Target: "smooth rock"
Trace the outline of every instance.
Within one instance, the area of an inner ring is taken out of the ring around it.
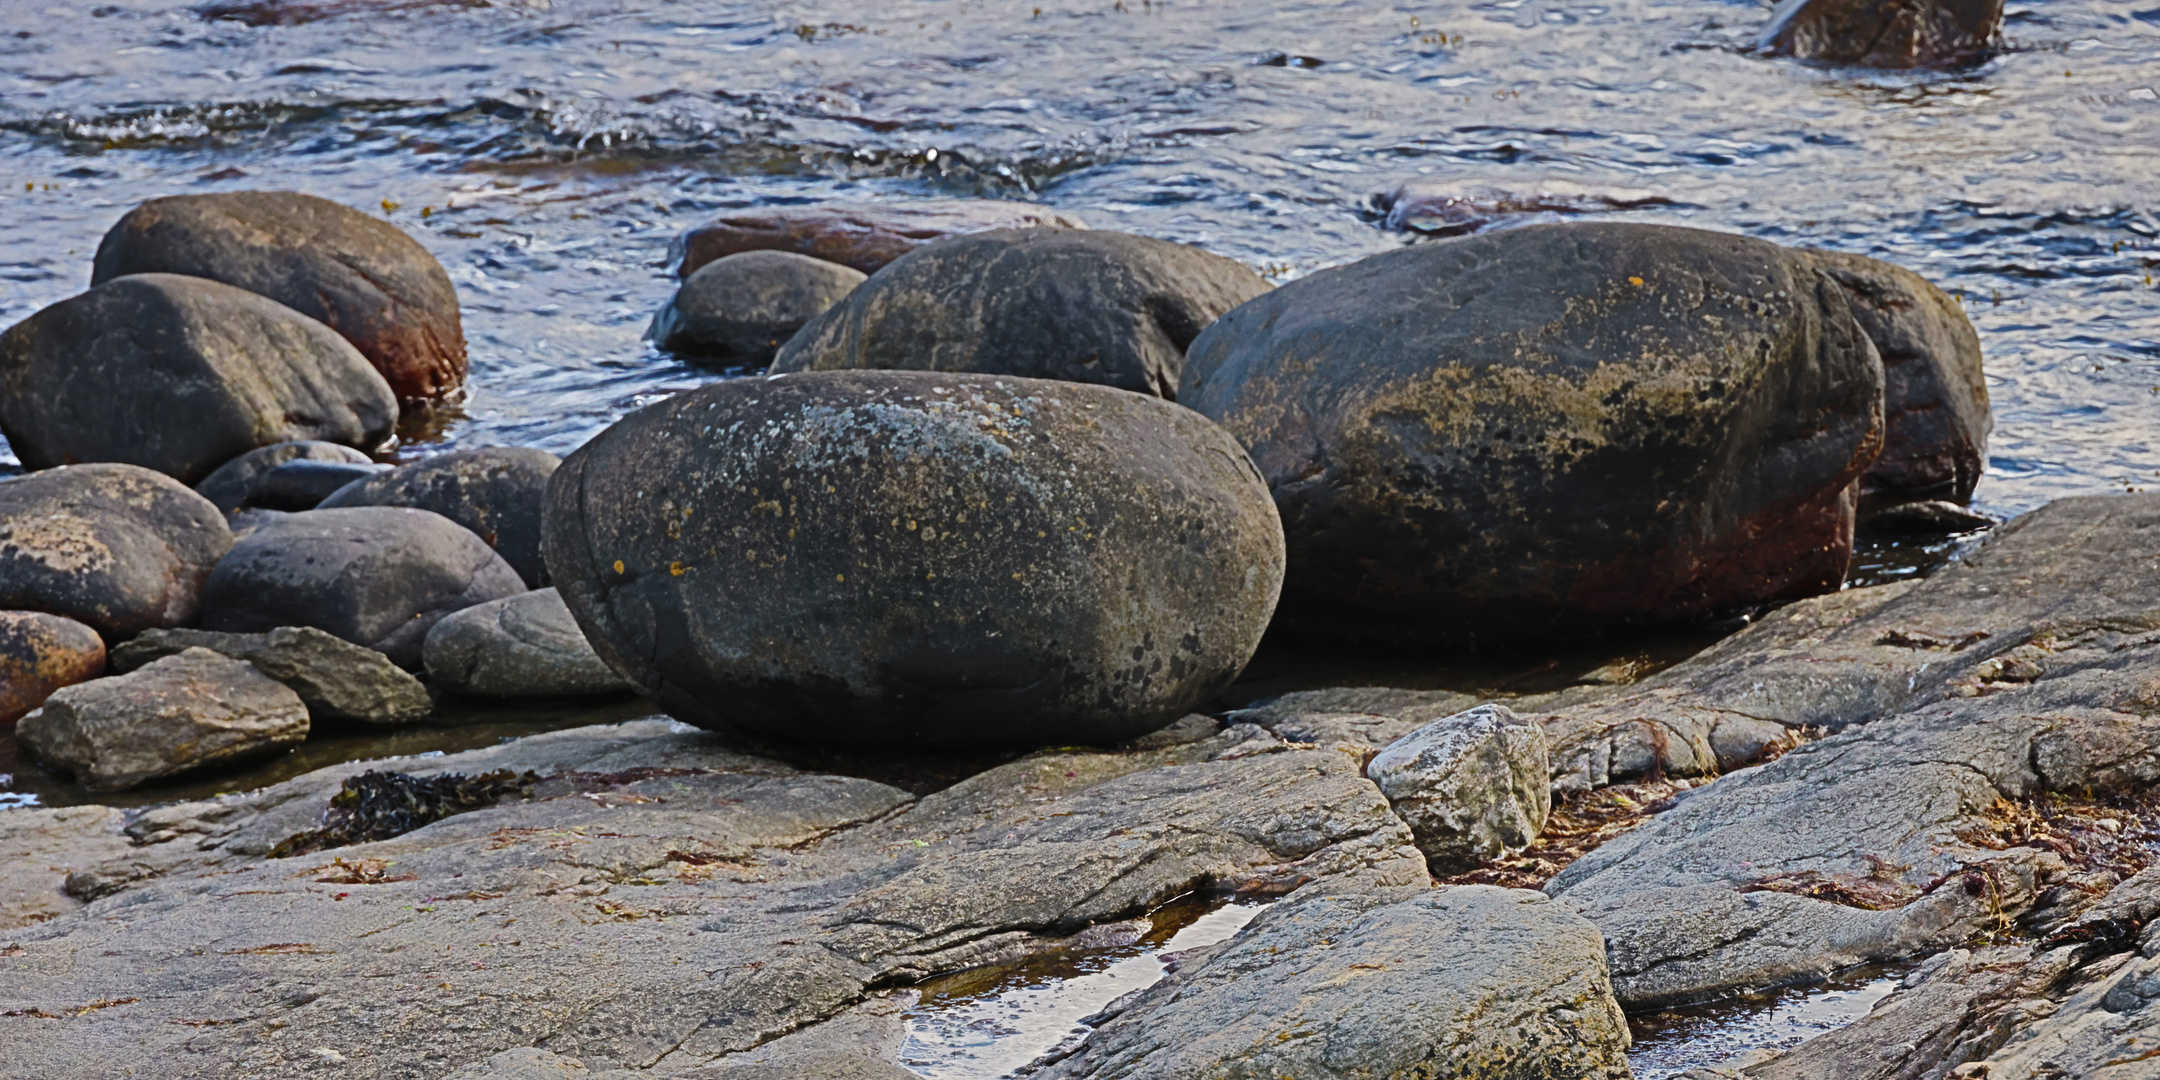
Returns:
[[[109,641],[119,641],[149,628],[183,625],[195,619],[207,577],[234,540],[222,516],[212,504],[165,475],[129,464],[97,464],[67,467],[0,480],[0,609],[42,611],[86,623]]]
[[[426,720],[433,706],[426,687],[381,653],[311,627],[280,627],[265,633],[238,633],[184,629],[148,631],[113,650],[111,662],[114,673],[125,673],[191,648],[204,648],[253,665],[257,670],[294,690],[306,705],[313,725],[402,725]]]
[[[209,499],[222,511],[229,514],[241,508],[258,479],[263,473],[296,460],[357,464],[368,464],[373,460],[361,451],[336,443],[313,440],[277,443],[250,451],[225,463],[195,485],[196,492]]]
[[[834,202],[805,206],[756,207],[725,213],[680,235],[671,243],[670,260],[681,277],[688,278],[706,264],[741,251],[772,250],[802,254],[871,274],[916,248],[947,237],[990,230],[1047,227],[1086,229],[1079,217],[1033,204],[996,200],[914,199],[903,201]]]
[[[1269,618],[1280,575],[1280,531],[1250,463],[1222,430],[1163,400],[1080,383],[912,372],[834,372],[715,383],[638,411],[567,458],[548,492],[546,557],[564,600],[606,663],[681,719],[726,730],[855,744],[986,747],[1119,741],[1165,725],[1227,686],[1250,657]]]
[[[1900,0],[1781,0],[1755,45],[1758,56],[1791,56],[1818,63],[1895,69],[1962,66],[1985,59],[1996,46],[2004,9],[2003,0],[1927,0],[1911,3]]]
[[[95,678],[104,672],[106,661],[105,645],[95,630],[75,620],[39,612],[0,610],[0,724],[9,724],[36,708],[57,689]]]
[[[247,665],[204,649],[191,649],[125,675],[64,687],[16,724],[17,741],[44,763],[69,773],[93,791],[123,790],[156,779],[296,744],[305,739],[310,728],[306,708],[296,694]]]
[[[1223,313],[1268,290],[1267,282],[1241,263],[1182,244],[1123,233],[1040,228],[979,233],[931,244],[896,261],[798,332],[773,359],[773,372],[880,368],[964,372],[1095,383],[1175,399],[1188,345]]]
[[[261,446],[295,440],[324,440],[366,448],[390,438],[399,412],[389,387],[353,347],[321,324],[264,296],[202,278],[146,273],[114,279],[41,310],[0,336],[0,432],[27,468],[38,469],[83,462],[122,462],[144,466],[192,484],[235,457]]]
[[[1591,187],[1567,180],[1546,179],[1530,185],[1500,187],[1477,181],[1419,179],[1370,196],[1369,203],[1385,230],[1437,237],[1463,235],[1496,225],[1553,220],[1558,217],[1676,205],[1673,199],[1644,190],[1610,187]]]
[[[476,535],[439,514],[403,507],[360,507],[289,514],[254,528],[217,564],[204,592],[200,626],[209,630],[258,634],[282,627],[311,626],[385,654],[401,668],[418,670],[425,633],[452,611],[526,590],[515,571]]]
[[[429,631],[422,655],[430,678],[437,686],[456,693],[496,697],[549,697],[628,692],[632,687],[601,660],[555,589],[548,587],[476,605],[448,616]]]
[[[861,271],[807,256],[777,251],[746,251],[710,262],[689,277],[653,320],[645,335],[666,351],[737,365],[764,365],[802,326],[837,303],[867,278]]]
[[[1499,858],[1525,848],[1539,837],[1551,808],[1548,747],[1541,727],[1501,705],[1488,704],[1431,723],[1385,747],[1367,764],[1366,772],[1409,826],[1436,874],[1466,870],[1479,861]]]
[[[1226,426],[1251,451],[1281,510],[1289,553],[1282,622],[1291,631],[1347,637],[1469,643],[1580,633],[1617,624],[1665,621],[1826,592],[1841,583],[1851,551],[1855,482],[1875,458],[1882,437],[1882,366],[1838,285],[1786,249],[1745,237],[1663,226],[1588,223],[1533,226],[1424,243],[1316,273],[1252,300],[1215,323],[1192,345],[1179,401]]]
[[[244,501],[244,507],[296,512],[314,509],[330,495],[347,486],[386,471],[389,467],[371,462],[366,464],[304,460],[296,460],[267,470],[257,477]]]
[[[362,480],[336,492],[319,504],[320,509],[378,506],[412,507],[437,513],[467,528],[495,549],[532,589],[549,584],[541,553],[541,516],[546,488],[562,459],[543,450],[517,447],[491,447],[447,452]]]

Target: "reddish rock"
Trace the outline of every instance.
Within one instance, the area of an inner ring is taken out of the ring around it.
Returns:
[[[1957,66],[1983,59],[1993,50],[2004,10],[2004,0],[1784,0],[1775,10],[1756,47],[1760,55],[1789,56],[1825,64],[1844,64],[1896,69]]]
[[[11,723],[40,706],[56,690],[97,677],[106,665],[105,645],[95,630],[74,620],[40,612],[0,611],[0,724]]]
[[[669,252],[680,276],[686,278],[708,262],[736,253],[760,249],[793,252],[844,265],[869,274],[924,244],[950,236],[986,231],[1044,226],[1080,229],[1087,227],[1078,217],[1033,204],[992,200],[919,200],[903,202],[836,202],[805,206],[766,207],[727,212],[680,235]]]

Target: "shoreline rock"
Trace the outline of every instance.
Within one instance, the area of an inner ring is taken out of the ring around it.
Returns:
[[[231,532],[215,505],[164,474],[131,465],[106,463],[63,467],[0,480],[0,608],[39,611],[82,621],[112,644],[147,629],[188,624],[196,618],[209,575],[234,542]]]
[[[198,647],[253,665],[257,670],[296,691],[316,728],[349,725],[392,726],[416,723],[427,718],[433,707],[427,688],[380,652],[351,643],[316,628],[287,626],[264,633],[237,633],[200,630],[151,630],[114,649],[110,660],[114,674],[127,674],[159,659]]]
[[[39,612],[0,610],[0,725],[9,725],[41,705],[51,694],[61,688],[94,679],[104,672],[107,659],[105,645],[95,630],[75,620]]]
[[[423,661],[434,684],[453,693],[506,698],[547,697],[630,693],[632,685],[608,667],[588,641],[556,589],[549,587],[479,604],[451,614],[429,631],[423,647]]]
[[[685,280],[704,265],[730,255],[759,249],[801,254],[871,274],[910,251],[944,238],[989,230],[1046,227],[1083,230],[1087,227],[1079,217],[1035,204],[992,200],[952,199],[911,199],[903,201],[843,201],[795,207],[760,207],[724,213],[679,235],[670,245],[669,262]]]
[[[842,300],[867,278],[860,270],[784,251],[745,251],[712,261],[690,275],[648,326],[646,337],[664,351],[718,363],[750,366],[766,364],[806,324]]]
[[[316,506],[322,510],[376,506],[413,508],[436,513],[466,528],[496,551],[530,588],[544,587],[549,581],[541,553],[542,509],[549,480],[561,464],[561,458],[542,450],[523,447],[485,447],[439,454],[356,481],[331,493]]]
[[[307,712],[297,694],[248,665],[204,649],[191,649],[128,674],[62,688],[16,724],[16,739],[42,762],[73,774],[92,791],[114,791],[238,758],[270,752],[305,740],[310,727]]]

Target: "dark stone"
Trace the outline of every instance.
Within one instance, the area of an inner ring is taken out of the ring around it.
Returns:
[[[126,675],[80,683],[57,691],[39,708],[16,724],[19,743],[44,763],[69,774],[93,791],[124,790],[152,780],[282,748],[305,740],[309,730],[308,711],[294,692],[247,665],[204,649],[190,649]]]
[[[311,626],[385,654],[406,670],[418,670],[425,633],[446,614],[525,589],[515,572],[473,533],[432,512],[400,507],[363,507],[288,514],[254,528],[217,564],[204,593],[201,624],[204,629],[244,633],[265,632],[281,627]]]
[[[626,693],[631,687],[605,664],[588,641],[556,590],[550,586],[477,605],[448,616],[432,629],[424,643],[423,657],[432,685],[447,692],[490,697],[553,697]]]
[[[1083,384],[945,374],[849,371],[713,384],[631,414],[569,457],[548,492],[546,556],[563,598],[607,663],[685,721],[785,738],[886,745],[997,746],[1116,741],[1163,726],[1229,684],[1257,646],[1279,585],[1280,533],[1256,473],[1228,436],[1192,412],[1149,397]]]
[[[339,490],[318,504],[321,509],[373,506],[401,506],[433,511],[467,528],[493,547],[532,589],[549,584],[540,551],[542,506],[549,481],[562,461],[556,455],[533,448],[493,447],[446,452],[360,481]]]
[[[801,255],[772,251],[752,251],[731,255],[708,264],[689,277],[649,326],[646,336],[666,351],[738,365],[762,365],[807,322],[830,308],[866,279],[862,271]]]
[[[1223,424],[1249,448],[1278,501],[1289,548],[1283,617],[1297,631],[1358,637],[1461,642],[1505,640],[1677,619],[1821,593],[1840,584],[1851,552],[1855,483],[1881,446],[1882,366],[1839,286],[1781,247],[1739,236],[1660,226],[1593,223],[1535,226],[1424,243],[1314,274],[1249,302],[1218,321],[1192,345],[1180,401]]]
[[[211,0],[192,9],[205,19],[238,21],[252,26],[293,26],[341,16],[381,14],[443,8],[482,8],[495,6],[495,0]]]
[[[106,653],[103,641],[93,629],[71,619],[40,612],[0,611],[0,724],[10,724],[41,705],[56,690],[97,677],[105,669]]]
[[[121,461],[158,470],[190,483],[245,452],[274,442],[315,439],[371,448],[392,436],[399,411],[388,386],[349,344],[319,323],[267,298],[213,281],[163,273],[118,278],[40,311],[0,336],[0,431],[26,466],[35,469],[85,462]]]
[[[1872,536],[1945,535],[1979,531],[1999,524],[1996,519],[1952,502],[1935,500],[1897,504],[1866,515],[1860,520],[1858,528],[1861,533]]]
[[[148,629],[189,624],[197,614],[206,578],[234,541],[225,521],[213,505],[168,476],[131,465],[105,463],[60,468],[0,481],[0,609],[43,611],[87,624],[112,643]]]
[[[368,455],[350,447],[323,441],[296,441],[279,443],[255,449],[225,463],[195,485],[196,491],[213,502],[221,511],[229,514],[241,508],[259,475],[286,463],[300,460],[365,464],[373,461]]]
[[[918,247],[947,237],[990,230],[1047,227],[1086,229],[1079,217],[1033,204],[996,200],[920,199],[901,202],[836,202],[805,206],[760,207],[727,212],[678,236],[670,246],[670,259],[684,279],[708,263],[742,251],[771,250],[798,253],[871,274]]]
[[[1270,287],[1242,263],[1180,244],[1122,233],[1041,228],[980,233],[933,244],[896,261],[804,328],[781,349],[772,366],[774,372],[871,368],[967,372],[1096,383],[1174,399],[1189,343],[1219,316]]]
[[[371,462],[365,463],[304,460],[293,461],[269,469],[256,478],[244,503],[245,507],[279,510],[292,512],[313,509],[329,496],[342,488],[389,470],[388,466]]]
[[[249,191],[157,198],[129,211],[103,238],[94,261],[93,285],[124,275],[161,272],[208,278],[267,296],[329,326],[350,341],[379,371],[399,400],[432,399],[456,391],[464,382],[467,364],[456,293],[444,268],[418,242],[391,224],[329,200],[291,192]]]
[[[1788,56],[1826,64],[1846,64],[1895,69],[1960,66],[1984,59],[1994,49],[2004,9],[2003,0],[1781,0],[1756,45],[1759,55]]]

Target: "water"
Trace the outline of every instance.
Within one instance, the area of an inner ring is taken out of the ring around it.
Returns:
[[[1848,1025],[1864,1016],[1895,989],[1913,963],[1864,965],[1813,984],[1785,988],[1721,1002],[1629,1017],[1634,1040],[1629,1056],[1635,1080],[1670,1080],[1694,1068],[1732,1062],[1758,1051],[1787,1051],[1808,1039]]]

